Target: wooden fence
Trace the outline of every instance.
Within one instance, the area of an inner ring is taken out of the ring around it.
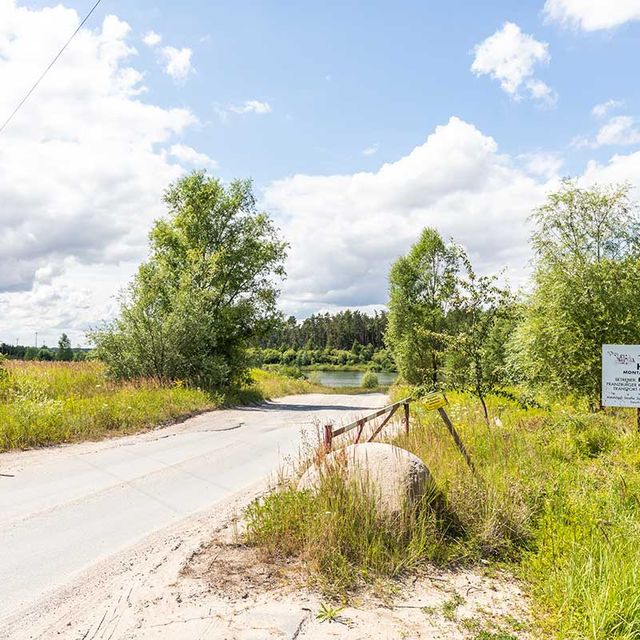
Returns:
[[[371,442],[391,420],[402,406],[403,412],[403,424],[405,433],[409,434],[410,422],[410,405],[412,399],[406,398],[390,405],[386,406],[367,416],[356,420],[346,425],[336,428],[331,424],[324,425],[323,441],[325,452],[331,451],[334,438],[345,434],[357,428],[357,430],[353,443],[358,443],[363,433],[366,424],[382,416],[386,416],[369,437],[367,442]],[[445,394],[438,392],[433,392],[420,399],[421,406],[427,410],[437,410],[440,417],[444,423],[453,440],[472,472],[476,474],[475,467],[461,438],[444,408],[448,403]]]

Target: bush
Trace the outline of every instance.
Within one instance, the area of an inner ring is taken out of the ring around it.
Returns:
[[[361,382],[361,387],[369,389],[378,388],[379,384],[378,378],[375,372],[368,370],[364,375]]]

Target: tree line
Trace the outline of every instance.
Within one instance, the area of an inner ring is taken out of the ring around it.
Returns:
[[[86,350],[82,349],[72,348],[71,342],[66,333],[62,333],[59,339],[57,348],[48,348],[45,343],[40,347],[27,346],[21,345],[12,345],[5,343],[0,343],[0,353],[10,359],[49,361],[61,361],[66,362],[76,360],[84,360],[86,357]]]
[[[383,356],[396,366],[404,382],[427,389],[461,389],[477,395],[488,419],[486,397],[494,393],[529,400],[538,392],[584,398],[597,410],[600,391],[600,353],[602,343],[640,343],[640,262],[638,210],[626,185],[583,187],[568,179],[532,213],[534,269],[530,292],[512,292],[494,275],[478,275],[464,249],[452,241],[446,242],[435,229],[425,228],[415,245],[390,268],[388,311],[369,316],[357,311],[314,315],[301,322],[281,316],[276,307],[288,247],[268,215],[258,210],[249,180],[225,184],[203,172],[194,172],[171,185],[164,194],[169,213],[152,226],[149,255],[122,296],[119,317],[90,333],[98,355],[115,378],[149,376],[164,380],[180,380],[216,391],[244,384],[258,351],[282,363],[301,365],[322,361],[340,364],[371,362]]]
[[[346,310],[333,314],[313,314],[300,322],[293,316],[277,318],[267,336],[260,340],[260,346],[264,348],[276,348],[315,350],[323,349],[351,350],[357,343],[363,347],[370,345],[376,351],[385,348],[384,337],[387,325],[387,312],[377,310],[372,316],[357,310]]]

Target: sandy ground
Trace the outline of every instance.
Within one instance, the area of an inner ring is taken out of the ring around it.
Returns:
[[[30,610],[7,622],[2,637],[14,640],[61,638],[71,640],[234,640],[297,639],[317,640],[329,638],[397,640],[403,638],[475,638],[480,631],[507,632],[515,638],[526,638],[527,602],[515,580],[504,574],[480,570],[447,572],[433,569],[423,575],[378,591],[355,596],[339,614],[336,623],[315,618],[325,600],[319,593],[305,588],[301,568],[295,564],[276,565],[263,562],[253,550],[238,543],[236,523],[244,505],[267,488],[263,481],[212,509],[152,536],[83,573],[73,583],[35,604]]]
[[[18,614],[78,575],[152,534],[227,500],[231,496],[272,473],[298,452],[303,432],[315,434],[316,424],[344,422],[370,412],[388,401],[384,394],[346,395],[313,394],[302,396],[290,396],[256,406],[216,411],[194,417],[180,424],[128,437],[30,451],[0,454],[0,631],[5,618]]]

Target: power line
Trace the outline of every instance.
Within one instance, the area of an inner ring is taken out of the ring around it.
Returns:
[[[90,10],[70,37],[53,59],[9,116],[0,127],[0,135],[6,127],[24,104],[34,91],[68,46],[90,17],[101,2],[103,0],[97,0]]]

